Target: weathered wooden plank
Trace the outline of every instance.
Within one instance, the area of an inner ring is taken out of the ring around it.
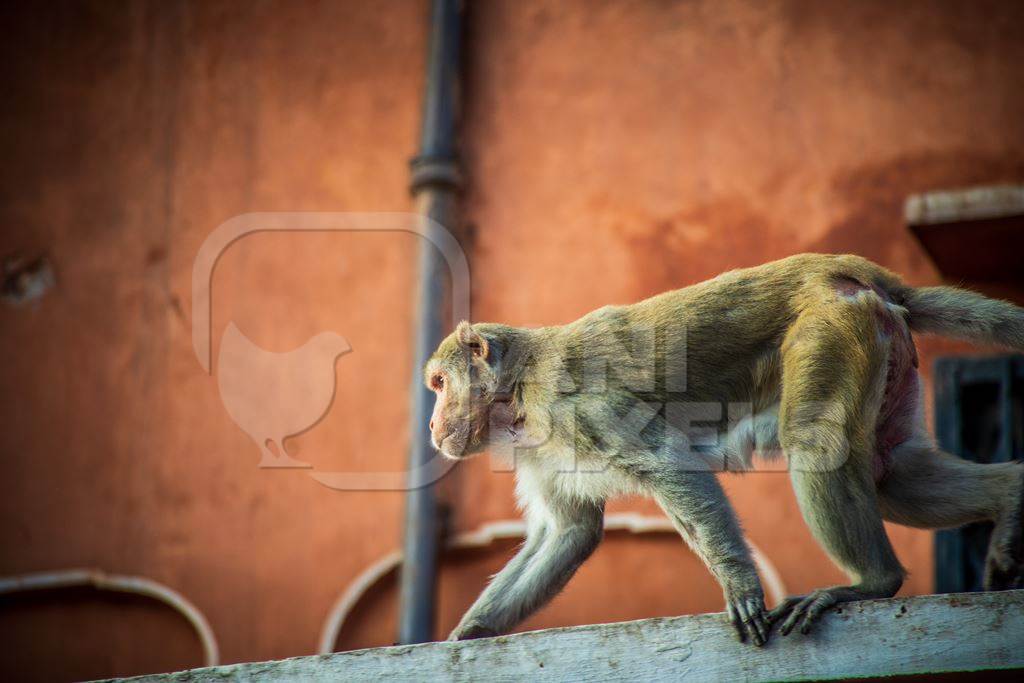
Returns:
[[[911,196],[906,199],[904,209],[906,223],[910,225],[927,225],[1024,215],[1024,185],[1001,185],[999,186],[985,186],[954,190],[941,190]]]
[[[503,682],[524,680],[569,681],[616,681],[807,680],[1024,667],[1024,590],[998,593],[954,594],[851,603],[827,615],[810,636],[775,636],[763,650],[738,643],[723,614],[712,614],[555,629],[459,643],[439,643],[381,648],[269,662],[214,667],[136,679],[150,682],[291,680],[298,681],[415,681],[434,680]]]

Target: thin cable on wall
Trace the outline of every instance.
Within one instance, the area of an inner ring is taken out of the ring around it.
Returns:
[[[155,599],[171,607],[187,619],[197,634],[203,648],[205,665],[213,666],[219,663],[219,650],[215,636],[206,618],[198,608],[178,592],[153,580],[143,577],[109,574],[97,569],[70,569],[26,574],[0,579],[0,595],[22,592],[81,587],[90,587],[100,590],[141,595]]]

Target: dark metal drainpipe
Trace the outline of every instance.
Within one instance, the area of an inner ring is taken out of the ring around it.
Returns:
[[[457,196],[461,183],[455,148],[458,99],[461,18],[459,0],[433,0],[432,6],[420,150],[411,163],[411,188],[418,212],[445,228],[451,229],[456,224]],[[411,474],[406,502],[404,554],[400,583],[399,643],[406,644],[431,641],[434,636],[437,568],[442,529],[436,485],[422,476],[416,481]],[[441,340],[445,328],[441,319],[448,301],[441,253],[426,240],[421,240],[419,262],[418,303],[412,395],[409,464],[409,472],[426,472],[424,465],[434,457],[428,426],[434,398],[423,385],[421,373],[423,366]]]

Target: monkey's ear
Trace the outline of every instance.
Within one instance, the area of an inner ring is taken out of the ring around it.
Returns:
[[[488,359],[488,342],[484,337],[474,330],[470,323],[466,321],[461,321],[456,329],[456,336],[457,340],[461,346],[469,351],[476,358],[484,360]]]

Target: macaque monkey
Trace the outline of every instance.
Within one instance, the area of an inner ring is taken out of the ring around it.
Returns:
[[[741,639],[763,646],[776,624],[784,635],[796,628],[805,634],[824,611],[843,602],[894,596],[906,575],[887,537],[882,520],[920,528],[953,527],[985,519],[995,523],[986,561],[985,585],[989,590],[1021,587],[1024,570],[1022,531],[1024,468],[1021,463],[975,464],[938,450],[925,430],[913,330],[1024,349],[1024,308],[949,287],[912,288],[882,267],[857,256],[804,254],[721,276],[630,305],[604,307],[566,325],[533,329],[463,322],[439,347],[425,367],[425,382],[437,395],[430,426],[433,444],[448,458],[462,459],[486,449],[504,451],[515,457],[517,498],[527,517],[528,537],[516,556],[496,575],[450,636],[457,640],[504,634],[554,596],[601,542],[605,501],[616,494],[641,493],[653,497],[722,586],[729,618]],[[753,455],[785,457],[801,512],[817,541],[850,577],[850,585],[822,588],[766,610],[761,584],[738,522],[716,478],[716,471],[749,468]]]

